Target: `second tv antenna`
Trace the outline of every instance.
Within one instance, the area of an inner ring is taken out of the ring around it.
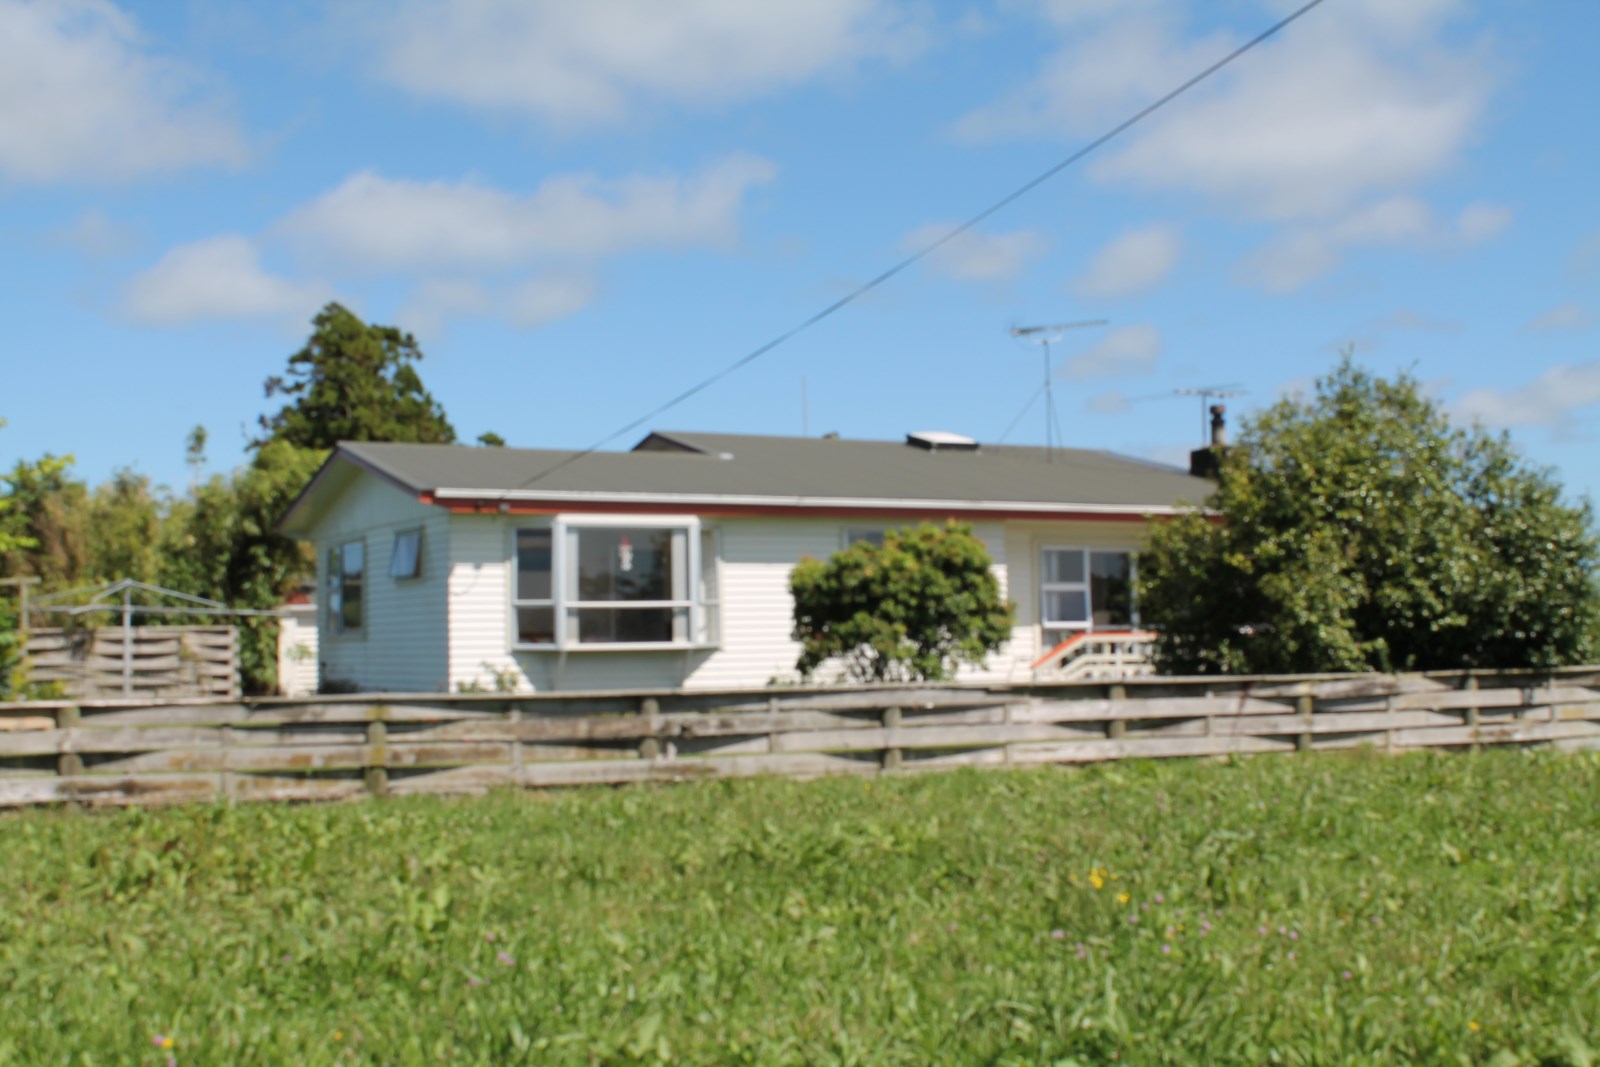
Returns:
[[[1044,378],[1042,387],[1045,397],[1045,413],[1047,458],[1053,460],[1053,454],[1059,432],[1057,425],[1051,380],[1052,368],[1050,357],[1050,345],[1060,340],[1067,330],[1105,326],[1109,321],[1105,319],[1072,322],[1012,328],[1009,332],[1012,337],[1025,342],[1041,345],[1043,352],[1043,370]]]

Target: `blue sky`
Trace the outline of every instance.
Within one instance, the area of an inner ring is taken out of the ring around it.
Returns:
[[[1297,6],[1284,0],[1012,0],[954,4],[887,0],[656,0],[219,3],[0,0],[0,278],[5,296],[0,461],[70,452],[93,481],[127,465],[181,487],[185,433],[205,424],[213,470],[235,466],[266,402],[261,386],[306,339],[310,317],[328,299],[419,334],[425,379],[467,442],[489,429],[524,447],[582,448],[789,327],[1069,153]],[[1600,402],[1600,139],[1596,135],[1600,6],[1583,0],[1328,0],[1276,39],[926,262],[663,417],[657,427],[800,434],[804,381],[809,431],[878,439],[938,428],[996,441],[1041,384],[1040,354],[1007,337],[1011,325],[1107,318],[1056,345],[1054,388],[1064,440],[1177,463],[1200,436],[1199,401],[1173,396],[1175,388],[1239,382],[1238,414],[1308,385],[1347,347],[1383,373],[1407,367],[1458,416],[1503,429],[1578,494],[1600,491],[1593,413]],[[1009,440],[1042,443],[1046,427],[1037,404]]]

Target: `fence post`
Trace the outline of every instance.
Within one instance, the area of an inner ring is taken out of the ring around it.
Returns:
[[[520,739],[520,732],[513,730],[513,740],[511,744],[511,771],[513,784],[521,786],[523,779],[523,770],[524,760],[523,743]],[[522,709],[520,704],[513,704],[507,714],[507,720],[513,727],[522,721]]]
[[[903,751],[898,747],[885,747],[882,753],[881,766],[884,771],[895,771],[901,769],[903,758]],[[881,722],[886,734],[890,731],[897,731],[902,721],[902,709],[897,706],[884,709],[881,718]]]
[[[371,718],[367,727],[367,766],[365,770],[366,791],[373,796],[385,796],[388,791],[387,764],[387,729],[384,721],[388,708],[379,704],[371,709]]]
[[[1299,734],[1296,740],[1296,752],[1306,752],[1311,750],[1313,742],[1313,735],[1309,730],[1314,721],[1314,697],[1309,694],[1304,694],[1297,698],[1297,711],[1302,724],[1306,727],[1306,731]]]
[[[1108,687],[1108,698],[1113,704],[1112,714],[1107,723],[1106,733],[1107,739],[1120,740],[1126,738],[1127,722],[1122,716],[1123,708],[1116,705],[1127,700],[1126,686],[1119,684],[1113,684]]]
[[[662,754],[661,740],[653,734],[659,727],[660,704],[656,698],[650,697],[642,700],[640,706],[640,714],[646,721],[652,733],[639,742],[638,752],[641,759],[651,761],[659,760]]]
[[[1464,722],[1472,731],[1472,740],[1469,750],[1475,753],[1480,751],[1479,728],[1481,719],[1479,707],[1474,704],[1464,708]],[[1477,676],[1469,674],[1463,679],[1462,689],[1468,691],[1476,691],[1480,688]]]
[[[58,743],[58,775],[65,777],[74,777],[82,773],[83,767],[81,756],[71,749],[76,737],[69,735],[69,731],[75,732],[81,723],[81,712],[77,706],[67,706],[56,709],[56,725],[61,734]]]

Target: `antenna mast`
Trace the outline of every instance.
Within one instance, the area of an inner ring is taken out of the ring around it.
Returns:
[[[1052,385],[1052,368],[1050,356],[1050,344],[1060,341],[1066,330],[1105,326],[1109,320],[1099,319],[1074,322],[1011,328],[1009,332],[1012,337],[1025,342],[1040,345],[1042,349],[1044,382],[1047,460],[1052,461],[1058,432]]]

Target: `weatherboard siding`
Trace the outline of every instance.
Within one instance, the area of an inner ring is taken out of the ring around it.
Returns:
[[[793,566],[804,557],[824,558],[841,549],[849,527],[893,524],[851,519],[708,518],[706,527],[717,531],[719,548],[720,640],[714,649],[622,650],[593,647],[554,651],[513,651],[510,602],[514,571],[511,533],[520,521],[500,515],[449,516],[448,573],[448,688],[507,686],[522,691],[754,686],[795,681],[799,646],[792,638],[793,602],[788,583]],[[960,679],[977,681],[1023,680],[1041,649],[1036,572],[1039,551],[1045,544],[1138,548],[1142,540],[1139,530],[1124,523],[990,523],[977,524],[974,531],[990,551],[1003,594],[1018,605],[1012,639],[980,668],[962,669]],[[821,677],[837,671],[837,665],[825,665]]]
[[[446,657],[445,596],[449,517],[376,478],[356,478],[319,520],[316,537],[319,617],[317,649],[322,686],[390,691],[436,691],[446,688]],[[335,634],[327,618],[328,549],[359,539],[365,546],[363,631],[355,634]],[[388,572],[396,532],[421,529],[421,572],[417,578],[395,579]]]

